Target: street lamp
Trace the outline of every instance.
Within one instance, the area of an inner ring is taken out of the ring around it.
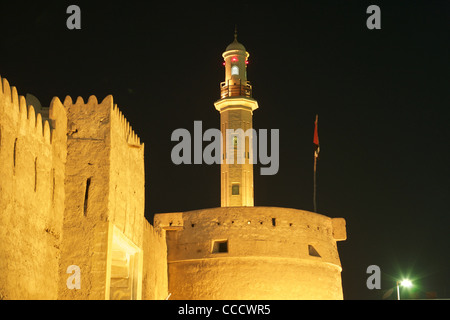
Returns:
[[[404,280],[396,282],[397,288],[397,297],[399,301],[400,299],[400,288],[399,290],[400,285],[408,288],[412,287],[412,282],[410,280],[406,279],[404,279]]]

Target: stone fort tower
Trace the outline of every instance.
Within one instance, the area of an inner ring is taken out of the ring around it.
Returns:
[[[341,218],[330,218],[320,214],[296,209],[272,207],[254,207],[253,194],[253,166],[249,161],[249,152],[252,146],[251,137],[246,137],[244,148],[236,146],[235,137],[226,137],[226,129],[239,129],[246,130],[252,128],[252,113],[259,105],[252,97],[252,88],[247,80],[246,64],[249,55],[244,46],[238,42],[236,34],[234,40],[223,53],[225,69],[225,81],[221,83],[220,99],[214,103],[220,114],[220,124],[223,140],[222,159],[229,159],[229,154],[234,154],[236,161],[236,151],[245,153],[245,162],[230,164],[223,162],[221,166],[221,207],[183,212],[156,214],[154,218],[154,226],[165,230],[167,241],[168,280],[171,299],[343,299],[341,279],[341,266],[336,242],[346,239],[345,219]]]
[[[167,285],[166,242],[163,234],[151,226],[144,217],[144,146],[109,95],[99,103],[94,95],[85,102],[80,96],[74,103],[69,96],[62,102],[56,97],[52,100],[49,108],[34,107],[5,79],[0,79],[0,299],[96,299],[164,299],[167,295]],[[69,280],[77,271],[80,282]]]

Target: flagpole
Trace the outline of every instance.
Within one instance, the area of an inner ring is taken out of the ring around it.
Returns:
[[[317,212],[317,182],[316,178],[317,168],[317,160],[320,148],[319,146],[318,129],[318,115],[316,115],[314,133],[314,137],[313,142],[315,146],[314,157],[314,181],[313,196],[313,200],[314,212]]]
[[[317,212],[316,192],[316,176],[317,158],[316,153],[314,153],[314,189],[313,196],[314,212]]]

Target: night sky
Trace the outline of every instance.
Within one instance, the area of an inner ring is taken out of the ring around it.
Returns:
[[[280,169],[275,176],[260,176],[258,164],[254,167],[255,205],[287,207],[313,211],[313,134],[315,114],[319,115],[320,156],[317,175],[318,212],[331,217],[346,218],[348,239],[338,244],[343,270],[344,299],[396,299],[395,291],[388,295],[397,278],[408,277],[416,284],[413,289],[401,291],[404,298],[450,298],[449,184],[450,92],[450,1],[315,1],[269,4],[234,1],[204,4],[143,1],[101,2],[63,1],[2,4],[0,10],[0,73],[23,95],[30,93],[38,97],[43,106],[48,106],[55,95],[59,98],[96,95],[100,101],[110,93],[145,146],[146,178],[146,217],[151,221],[155,213],[190,210],[220,206],[220,165],[174,165],[171,161],[171,132],[178,128],[185,128],[192,132],[195,119],[203,121],[203,130],[219,127],[219,113],[212,104],[219,99],[219,82],[224,81],[223,52],[232,41],[235,24],[238,28],[238,39],[249,52],[248,78],[253,86],[253,95],[260,107],[253,115],[254,129],[280,129]],[[368,265],[379,265],[382,273],[381,290],[369,290],[366,286]],[[366,8],[373,3],[381,7],[381,30],[368,30]],[[72,3],[81,7],[81,30],[68,30],[66,9]]]

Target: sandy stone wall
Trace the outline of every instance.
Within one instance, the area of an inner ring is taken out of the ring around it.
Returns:
[[[66,150],[66,118],[65,111],[59,100],[55,99],[51,103],[49,121],[43,120],[41,114],[36,114],[32,105],[28,107],[25,98],[18,95],[15,87],[10,87],[7,80],[3,78],[0,88],[0,285],[0,299],[53,299],[57,298],[59,250],[61,242],[61,230],[64,207],[64,166]]]
[[[145,188],[144,145],[140,141],[123,115],[118,109],[117,105],[113,105],[111,100],[111,121],[111,128],[110,132],[111,139],[110,162],[109,185],[110,194],[108,208],[109,208],[108,219],[139,247],[143,245],[143,230],[145,203]]]
[[[161,227],[167,230],[169,289],[173,299],[342,299],[341,268],[336,242],[345,239],[345,220],[340,218],[334,219],[311,212],[287,208],[265,207],[231,207],[199,210],[184,212],[180,220],[180,213],[155,214],[155,227]],[[217,251],[219,242],[226,242],[226,251]]]
[[[166,244],[165,231],[161,229],[155,229],[148,221],[144,219],[144,236],[143,243],[144,253],[143,288],[142,299],[147,300],[159,300],[166,299],[168,295],[168,284],[167,261],[167,248]]]
[[[26,103],[25,97],[18,96],[16,89],[3,78],[0,88],[0,299],[95,299],[126,298],[163,299],[167,297],[167,271],[165,231],[156,231],[144,218],[145,193],[144,146],[114,102],[112,96],[107,96],[100,104],[93,95],[85,103],[80,96],[74,103],[68,96],[63,103],[57,98],[53,99],[49,108],[42,109],[45,119]],[[67,280],[72,274],[67,273],[68,266],[79,266],[81,285],[79,289],[68,288]]]
[[[83,285],[80,290],[69,290],[64,282],[60,281],[60,298],[69,299],[109,299],[109,285],[111,270],[112,226],[114,226],[137,247],[142,249],[143,241],[144,193],[144,148],[124,117],[113,103],[113,97],[108,95],[100,104],[92,95],[86,103],[79,97],[74,104],[69,97],[63,102],[68,114],[68,148],[65,185],[66,189],[66,204],[64,220],[63,248],[60,271],[63,275],[69,265],[77,265],[81,268]]]
[[[60,269],[61,280],[59,284],[59,299],[105,299],[108,228],[107,220],[108,212],[109,180],[110,133],[110,115],[109,96],[99,105],[95,96],[91,96],[86,104],[80,96],[74,104],[69,96],[64,102],[68,117],[67,134],[67,160],[66,165],[65,188],[66,197],[65,206]],[[81,271],[81,290],[69,290],[66,285],[67,276],[66,271],[70,265],[79,266]]]

